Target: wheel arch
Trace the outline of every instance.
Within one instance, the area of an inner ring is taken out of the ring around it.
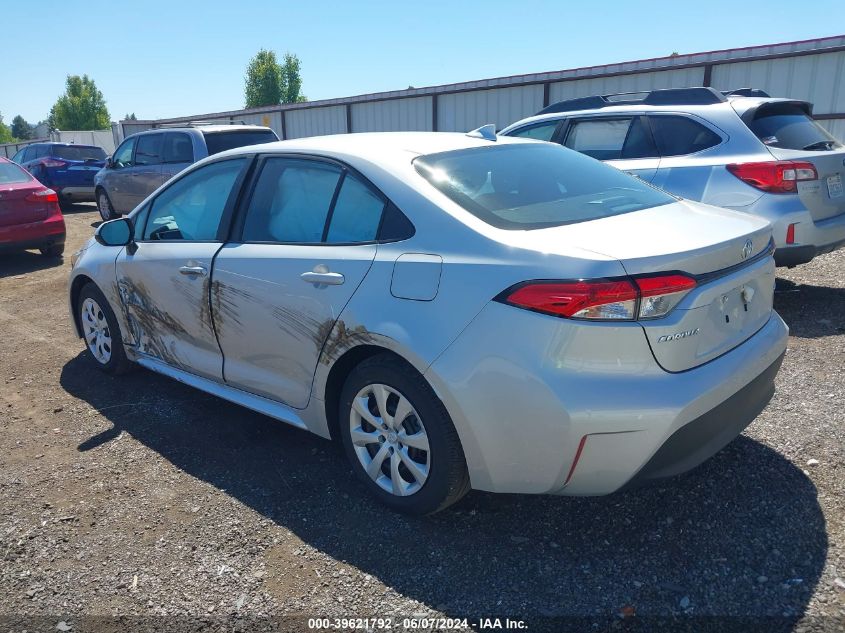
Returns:
[[[69,300],[74,329],[80,339],[83,335],[81,325],[79,312],[77,307],[79,296],[83,287],[89,283],[97,284],[93,279],[84,274],[80,274],[75,277],[71,283],[70,292],[70,300]]]

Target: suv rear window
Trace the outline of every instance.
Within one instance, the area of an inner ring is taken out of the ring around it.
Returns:
[[[819,151],[837,149],[843,146],[815,121],[808,116],[807,112],[799,105],[788,103],[784,104],[772,103],[758,108],[748,126],[761,141],[768,146],[785,149]]]
[[[537,229],[586,221],[640,210],[674,202],[674,198],[615,168],[555,144],[521,143],[452,151],[419,157],[414,162],[415,168],[429,183],[472,214],[494,227],[511,230]]]
[[[106,153],[101,147],[93,146],[65,146],[57,145],[52,147],[50,155],[54,157],[69,160],[83,161],[91,159],[99,161],[106,159]]]
[[[0,184],[8,184],[28,182],[32,179],[24,170],[15,164],[11,163],[0,162]]]
[[[251,131],[212,132],[204,133],[209,156],[226,150],[245,146],[275,142],[279,140],[275,133],[271,130],[259,130]]]

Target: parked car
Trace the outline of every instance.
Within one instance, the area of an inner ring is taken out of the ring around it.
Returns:
[[[44,256],[59,257],[63,254],[66,233],[64,220],[59,205],[59,200],[55,191],[46,187],[20,166],[5,158],[0,157],[0,251],[38,249]]]
[[[761,90],[744,89],[722,93],[710,88],[689,88],[617,95],[592,96],[552,104],[536,115],[508,126],[501,134],[554,141],[628,171],[675,195],[764,217],[773,224],[778,266],[795,266],[845,245],[845,146],[811,118],[813,104],[798,100],[773,98]]]
[[[62,203],[95,201],[94,184],[95,174],[105,165],[106,151],[100,146],[45,142],[29,144],[14,155],[12,160],[26,169],[44,185],[54,190]]]
[[[786,346],[787,328],[772,307],[775,272],[770,224],[761,218],[676,198],[587,156],[547,143],[493,135],[491,128],[469,133],[394,133],[335,135],[242,148],[206,158],[168,182],[126,218],[104,223],[73,262],[68,296],[76,329],[99,368],[117,374],[139,365],[325,437],[340,438],[357,477],[384,503],[403,512],[430,513],[450,505],[471,488],[498,492],[600,495],[693,468],[730,442],[767,405]]]
[[[198,160],[231,148],[278,141],[278,137],[271,128],[248,125],[197,125],[189,127],[157,129],[138,133],[126,138],[107,161],[104,168],[96,175],[95,181],[98,210],[105,221],[127,213],[170,178]]]

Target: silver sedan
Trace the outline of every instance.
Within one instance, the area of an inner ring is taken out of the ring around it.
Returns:
[[[139,365],[319,435],[342,441],[354,472],[374,495],[394,509],[417,514],[436,512],[459,500],[470,488],[499,492],[600,495],[682,472],[700,464],[738,435],[769,401],[786,345],[787,328],[772,308],[774,273],[770,225],[760,218],[678,199],[596,160],[547,142],[500,137],[484,129],[470,134],[416,133],[354,134],[304,139],[237,149],[200,161],[153,193],[126,218],[105,222],[74,260],[68,291],[73,321],[97,366],[117,374]]]

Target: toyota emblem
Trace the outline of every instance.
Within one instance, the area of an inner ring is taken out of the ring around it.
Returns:
[[[747,239],[743,247],[741,252],[741,256],[743,260],[747,259],[753,251],[753,243],[751,239]]]

